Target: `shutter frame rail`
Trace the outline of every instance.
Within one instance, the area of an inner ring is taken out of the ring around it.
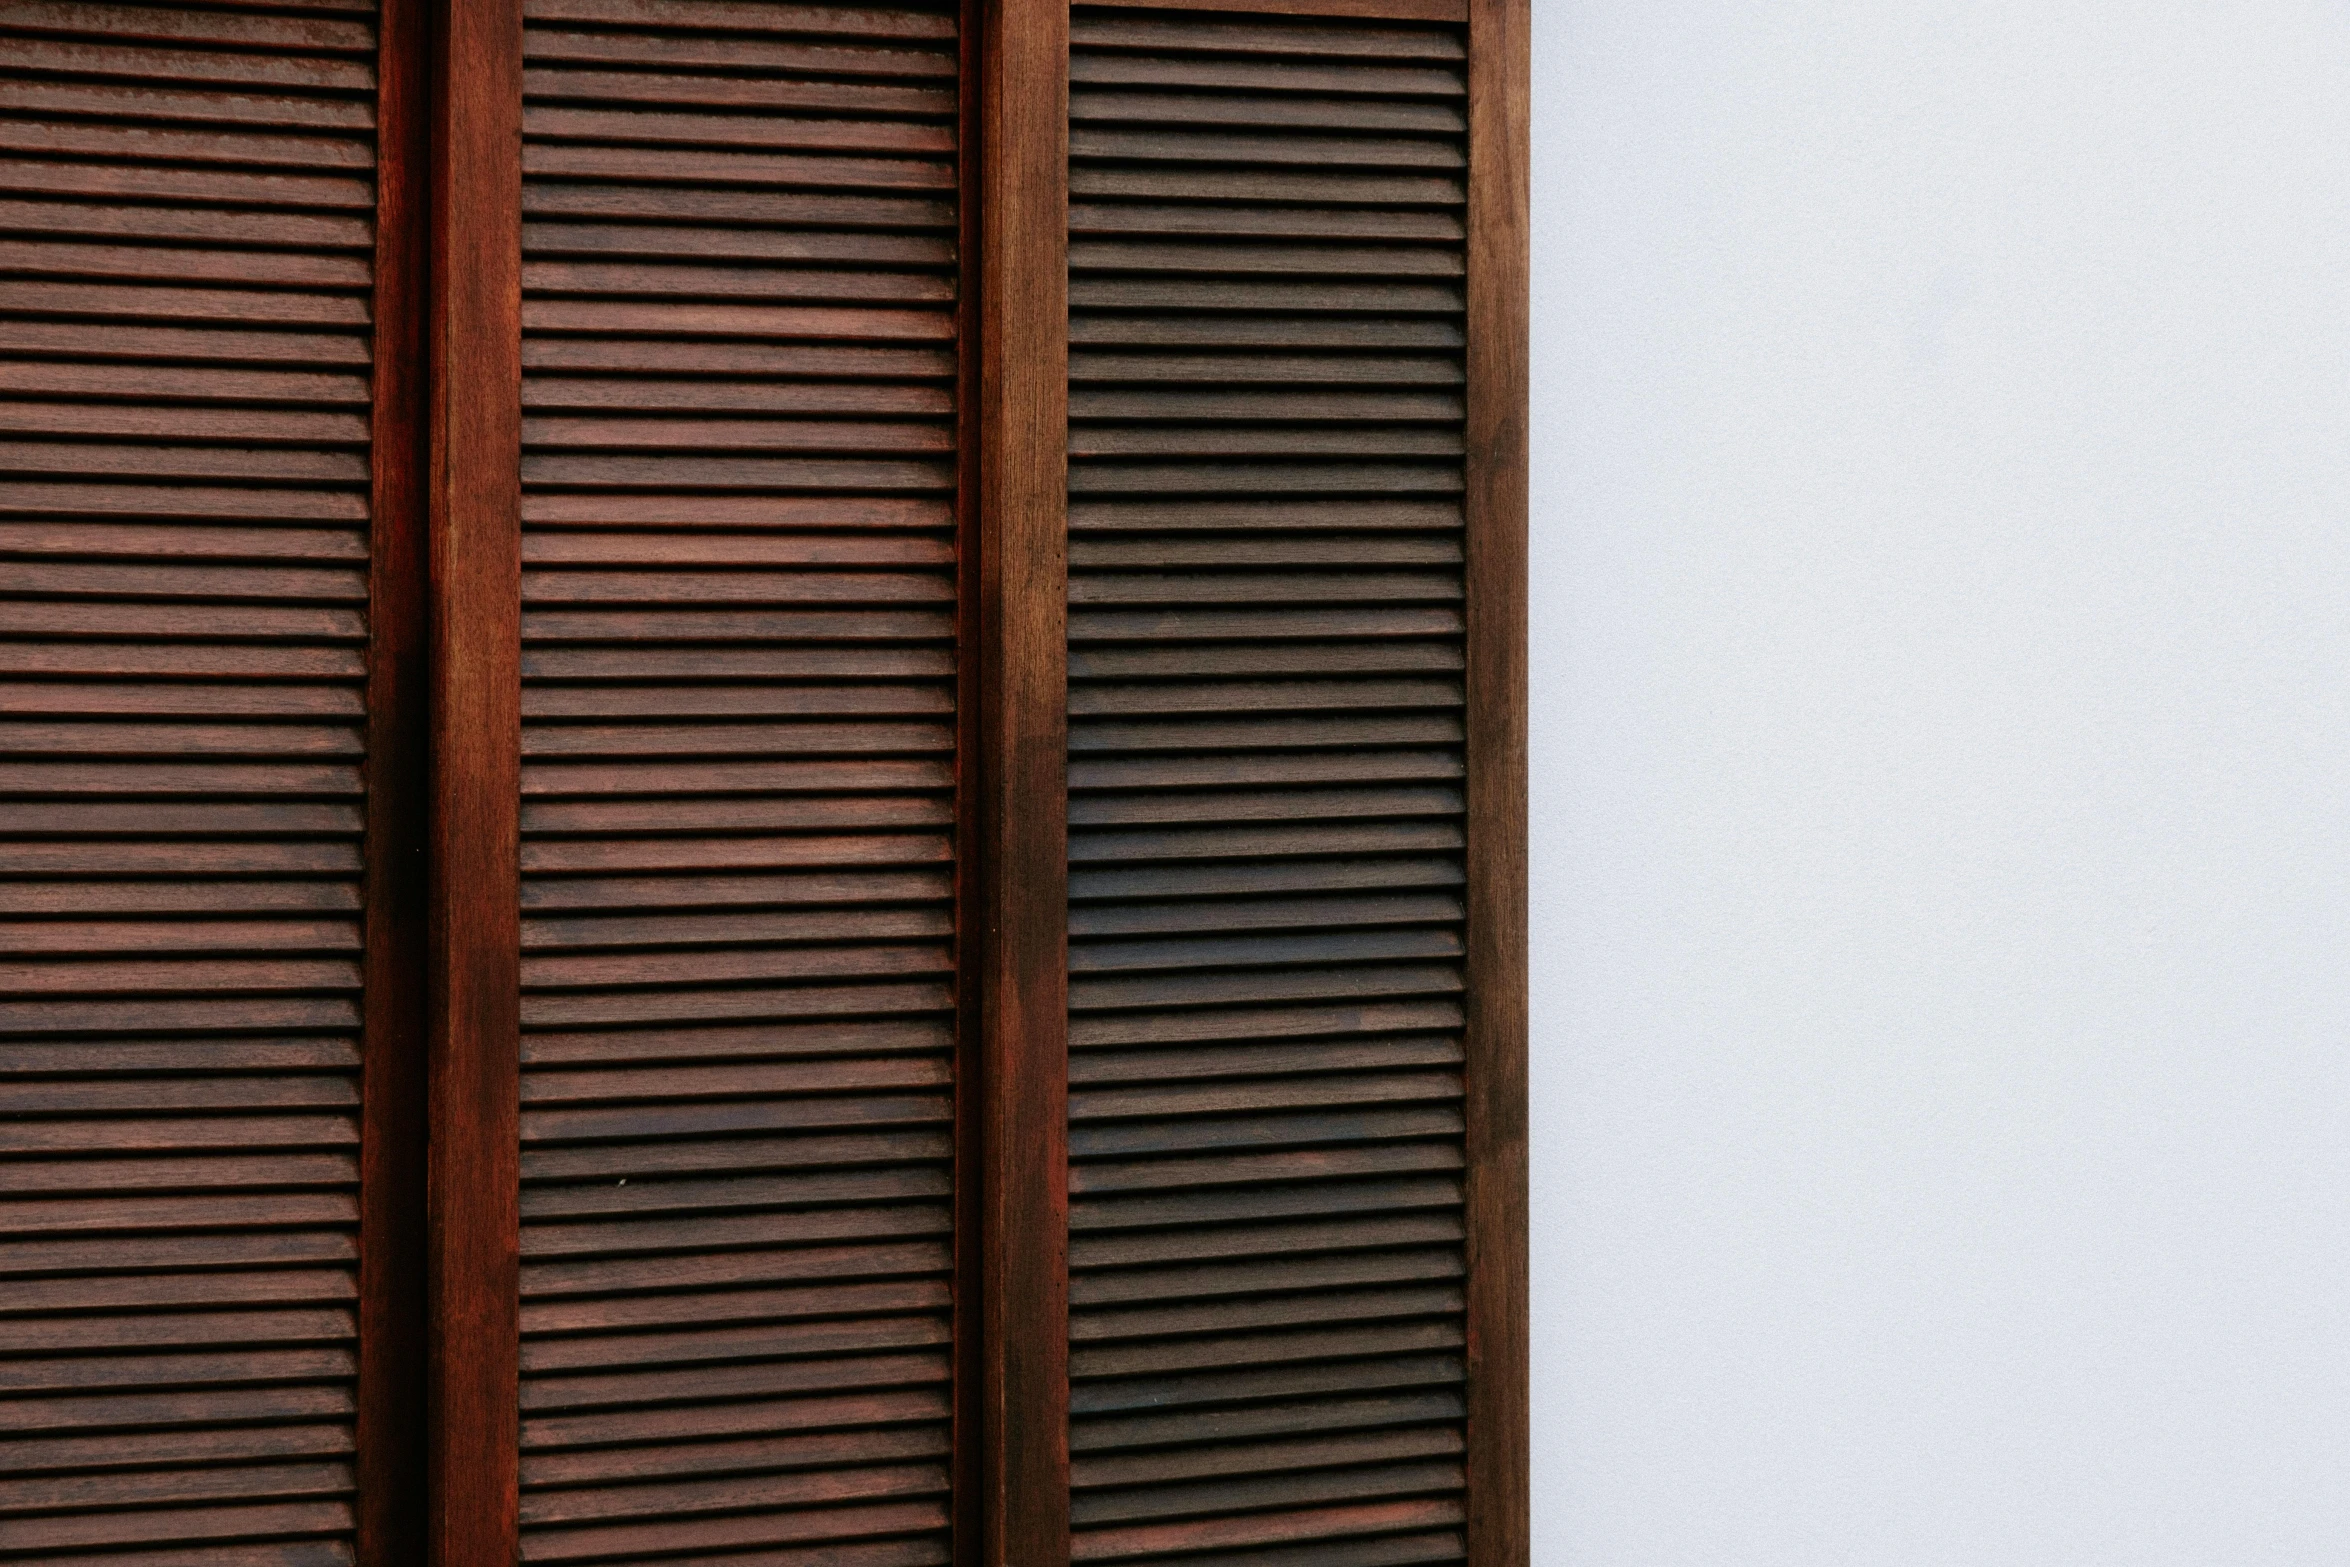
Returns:
[[[1527,165],[1530,125],[1530,0],[1468,0],[1469,125],[1466,388],[1467,972],[1469,1003],[1464,1081],[1468,1287],[1468,1548],[1471,1567],[1528,1567],[1531,1557],[1530,1509],[1527,793],[1530,209]]]

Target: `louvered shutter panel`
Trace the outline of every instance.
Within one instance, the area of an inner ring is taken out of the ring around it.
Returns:
[[[1081,8],[1073,14],[1070,123],[1070,1297],[1073,1557],[1081,1562],[1179,1560],[1190,1567],[1363,1567],[1454,1560],[1464,1555],[1463,894],[1465,48],[1459,27]]]
[[[365,0],[193,8],[0,0],[0,794],[0,1074],[0,1550],[10,1561],[142,1563],[324,1565],[352,1560],[363,718],[369,546],[369,403],[375,17]]]
[[[647,1552],[808,1567],[919,1567],[948,1560],[956,770],[957,23],[944,6],[803,7],[707,0],[529,0],[524,92],[522,1546],[526,1562],[637,1560]]]

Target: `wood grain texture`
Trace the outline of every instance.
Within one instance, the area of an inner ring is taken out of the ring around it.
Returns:
[[[23,5],[0,6],[0,396],[0,839],[0,1548],[13,1560],[352,1562],[357,1535],[354,1423],[384,1452],[357,1357],[375,1215],[398,1210],[398,1181],[362,1172],[363,1120],[399,1102],[367,1071],[371,856],[367,621],[385,584],[370,580],[371,523],[386,502],[370,480],[377,409],[370,339],[378,18],[371,2],[292,19],[269,6]]]
[[[770,1562],[946,1562],[952,1541],[956,1316],[972,1308],[955,1131],[970,988],[959,983],[964,797],[962,480],[956,428],[964,335],[958,17],[943,4],[826,8],[636,0],[529,0],[523,109],[524,196],[523,236],[523,769],[521,1560],[559,1562],[722,1551]]]
[[[953,1404],[949,1437],[953,1567],[983,1567],[990,1425],[987,1416],[985,1193],[987,1169],[983,1139],[988,1120],[984,1092],[987,1016],[977,978],[987,917],[980,762],[984,745],[981,486],[983,440],[980,395],[982,312],[981,182],[983,178],[981,69],[986,35],[985,0],[958,0],[958,224],[957,371],[954,393],[959,543],[956,633],[956,856],[954,961],[957,978],[954,1149]]]
[[[1129,0],[1126,10],[1162,10],[1234,16],[1312,16],[1375,21],[1380,20],[1451,23],[1468,21],[1470,0]]]
[[[432,1335],[429,1561],[447,1567],[513,1560],[518,1532],[518,1300],[519,772],[520,148],[522,21],[520,0],[444,3],[435,16],[436,103],[433,135],[429,542],[433,647],[430,1051],[432,1067],[428,1294]]]
[[[981,836],[985,880],[980,979],[983,1014],[983,1436],[982,1561],[1050,1566],[1069,1560],[1067,1081],[1066,799],[1067,273],[1069,9],[1058,0],[993,0],[987,7],[981,62],[981,277],[980,458],[982,695]]]
[[[1528,1252],[1527,609],[1530,0],[1471,0],[1467,400],[1468,993],[1466,1133],[1468,1156],[1468,1538],[1472,1567],[1527,1567],[1531,1559]]]
[[[376,241],[374,274],[367,714],[364,1022],[357,1447],[358,1557],[362,1567],[394,1567],[422,1559],[426,1510],[426,1252],[428,805],[428,379],[426,373],[429,134],[425,16],[421,0],[384,0],[379,16]]]
[[[1069,605],[1071,1394],[1074,1560],[1182,1560],[1206,1567],[1459,1561],[1466,1556],[1468,1284],[1464,1075],[1468,1010],[1466,431],[1465,50],[1459,27],[1336,17],[1083,6],[1073,13],[1071,340]]]

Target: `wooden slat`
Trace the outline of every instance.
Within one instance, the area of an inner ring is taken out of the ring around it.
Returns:
[[[1467,0],[1248,0],[1244,5],[1238,0],[1128,0],[1129,7],[1137,9],[1328,17],[1357,19],[1462,23],[1468,19]]]

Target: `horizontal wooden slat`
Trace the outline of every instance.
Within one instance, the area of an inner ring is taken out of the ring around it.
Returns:
[[[535,140],[630,144],[645,147],[682,146],[808,150],[834,152],[880,152],[948,158],[954,151],[953,132],[943,124],[897,119],[868,121],[776,115],[714,114],[537,103],[525,108],[524,135]],[[526,233],[526,243],[543,244],[543,233]]]
[[[895,116],[947,119],[954,113],[955,101],[951,84],[909,84],[902,81],[799,79],[717,73],[662,73],[598,68],[599,62],[582,69],[569,64],[525,65],[526,114],[533,103],[590,101],[601,104],[674,105],[801,115],[813,112],[845,112],[876,117]],[[715,42],[702,45],[705,53],[724,46]]]
[[[59,19],[78,16],[81,26],[67,25],[61,31],[84,34],[78,38],[27,34],[9,39],[12,64],[22,70],[61,74],[113,77],[131,81],[243,88],[272,96],[309,92],[357,95],[371,92],[376,84],[372,63],[362,58],[336,58],[313,54],[269,54],[216,49],[170,47],[168,43],[114,43],[111,36],[142,37],[139,23],[161,17],[168,25],[175,13],[161,8],[110,7],[96,13],[70,9],[60,1],[48,8],[53,28]],[[189,9],[176,14],[185,18],[213,18],[220,14]],[[130,24],[116,36],[104,23]]]

